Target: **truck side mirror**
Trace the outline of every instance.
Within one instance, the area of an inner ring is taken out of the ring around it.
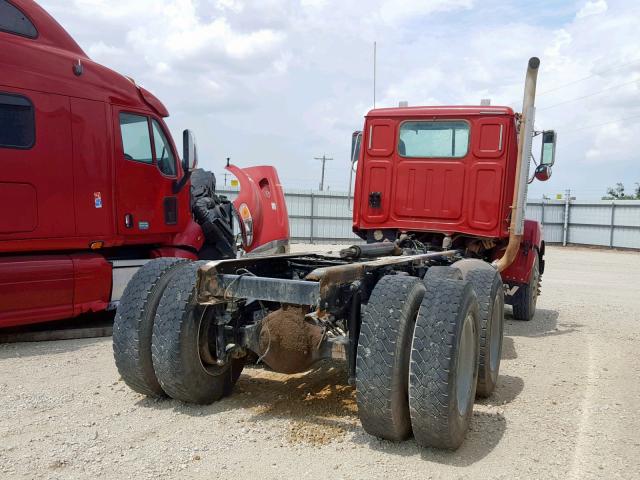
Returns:
[[[360,153],[361,144],[362,138],[362,131],[354,131],[352,135],[351,150],[351,163],[349,183],[349,188],[347,200],[349,210],[352,210],[351,199],[351,195],[353,176],[354,171],[356,171],[357,167],[357,163]]]
[[[357,162],[359,157],[361,145],[362,135],[362,131],[356,131],[352,133],[351,154],[351,159],[352,169],[355,169],[356,162]]]
[[[183,170],[185,174],[192,171],[196,168],[197,164],[197,148],[195,140],[193,133],[190,130],[186,129],[183,132],[183,157],[182,162],[183,166]]]
[[[555,154],[557,135],[555,131],[551,130],[542,132],[542,146],[540,160],[540,166],[553,166],[555,161]]]
[[[173,184],[172,190],[174,194],[178,194],[187,183],[189,181],[192,171],[197,167],[197,148],[194,136],[190,130],[186,129],[183,132],[183,152],[182,161],[183,175],[180,179],[176,179]]]

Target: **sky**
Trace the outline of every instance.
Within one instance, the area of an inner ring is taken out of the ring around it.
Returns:
[[[556,129],[559,137],[552,180],[530,184],[529,197],[554,196],[568,189],[579,199],[600,198],[615,182],[623,182],[629,191],[640,178],[640,3],[635,0],[528,1],[464,0],[379,0],[359,1],[299,0],[41,0],[42,4],[71,34],[91,58],[129,76],[159,97],[171,112],[167,122],[175,139],[180,143],[182,129],[191,128],[197,137],[200,165],[215,172],[222,186],[225,158],[240,166],[271,164],[276,166],[285,189],[318,189],[322,164],[313,157],[328,156],[325,184],[332,191],[348,190],[351,133],[362,128],[364,114],[373,107],[373,41],[377,44],[376,106],[397,106],[399,101],[408,101],[409,105],[478,105],[481,98],[490,98],[493,105],[508,105],[520,111],[527,59],[537,55],[541,60],[538,81],[536,129]]]

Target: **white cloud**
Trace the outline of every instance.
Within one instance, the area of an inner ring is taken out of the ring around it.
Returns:
[[[456,0],[372,0],[366,3],[329,0],[73,0],[66,2],[42,0],[42,4],[66,27],[93,58],[133,78],[160,97],[171,113],[169,124],[177,133],[188,126],[196,131],[204,165],[220,173],[226,155],[243,165],[275,163],[286,186],[316,188],[320,165],[311,158],[325,153],[336,159],[328,164],[327,178],[332,189],[347,189],[350,132],[362,126],[362,117],[372,104],[372,42],[378,45],[377,106],[395,106],[400,99],[413,104],[477,104],[481,98],[491,98],[493,104],[506,104],[519,108],[527,59],[532,55],[541,56],[538,92],[537,128],[558,128],[559,142],[555,176],[546,184],[532,184],[532,196],[571,188],[578,192],[599,192],[617,181],[632,183],[640,179],[640,117],[640,86],[629,81],[640,78],[640,39],[637,34],[637,7],[632,0],[590,1],[577,6],[573,3],[530,6],[516,2]],[[596,177],[584,166],[605,165]],[[618,121],[636,114],[635,120]]]
[[[607,11],[608,7],[606,0],[591,0],[586,2],[582,8],[577,12],[576,17],[578,19],[593,15],[601,14]]]
[[[377,17],[385,23],[395,24],[407,20],[437,12],[444,12],[461,9],[470,9],[473,5],[473,0],[384,0],[380,6],[377,13]]]
[[[241,12],[244,8],[244,3],[238,0],[216,0],[216,7],[220,10],[228,10],[237,13]]]
[[[603,126],[594,131],[594,138],[592,144],[585,154],[586,160],[593,163],[611,163],[625,153],[622,150],[633,140],[634,130],[632,125],[625,125],[624,122],[615,122]]]

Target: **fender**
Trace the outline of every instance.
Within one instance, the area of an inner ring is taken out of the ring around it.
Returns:
[[[171,247],[160,247],[155,249],[151,250],[150,254],[150,258],[174,257],[179,258],[184,258],[195,261],[199,259],[198,255],[192,251],[181,248]]]
[[[283,253],[288,251],[289,239],[289,219],[283,190],[276,169],[271,166],[260,166],[245,168],[240,168],[234,165],[229,165],[225,168],[235,175],[240,184],[240,191],[238,196],[233,202],[236,209],[241,217],[239,221],[243,239],[244,251],[263,254],[270,253]],[[251,223],[244,222],[242,216],[246,215],[246,211],[240,207],[244,204],[248,209]]]
[[[181,247],[186,247],[198,253],[204,244],[204,235],[200,226],[200,225],[191,218],[185,229],[174,236],[172,246]]]
[[[534,249],[538,252],[538,256],[540,265],[540,274],[544,269],[544,262],[543,258],[544,252],[544,242],[542,239],[542,230],[541,226],[537,221],[531,220],[525,220],[523,238],[515,260],[509,267],[501,273],[504,282],[511,285],[516,284],[524,284],[528,283],[533,266],[533,262],[535,257],[532,253]],[[502,251],[500,251],[496,258],[500,258]]]

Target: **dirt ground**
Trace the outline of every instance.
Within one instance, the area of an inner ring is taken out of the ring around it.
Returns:
[[[0,345],[0,478],[174,478],[245,479],[317,478],[328,474],[337,479],[526,478],[639,478],[640,466],[640,253],[557,247],[548,249],[547,264],[537,316],[531,323],[513,321],[508,313],[499,388],[491,398],[477,402],[471,429],[463,446],[456,453],[419,448],[413,440],[397,443],[378,440],[364,433],[358,423],[354,395],[339,364],[326,364],[306,374],[287,376],[270,373],[258,368],[246,369],[232,396],[211,406],[190,406],[171,400],[150,400],[127,389],[116,372],[109,338]]]

